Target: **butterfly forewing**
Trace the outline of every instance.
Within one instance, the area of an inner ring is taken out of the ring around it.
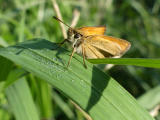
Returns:
[[[82,27],[78,29],[78,32],[83,35],[85,36],[96,35],[104,35],[104,34],[106,30],[106,26],[98,26],[96,27]]]

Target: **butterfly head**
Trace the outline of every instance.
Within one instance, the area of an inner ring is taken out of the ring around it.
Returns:
[[[53,18],[64,24],[69,27],[67,34],[68,34],[68,38],[64,40],[70,43],[71,45],[72,43],[72,47],[76,47],[80,45],[83,40],[82,41],[82,37],[83,35],[79,33],[76,29],[72,28],[68,25],[62,21],[58,18],[54,16],[53,17]]]
[[[76,29],[70,28],[69,28],[67,33],[68,35],[67,41],[70,43],[75,43],[81,39],[82,35],[79,33],[78,32]]]

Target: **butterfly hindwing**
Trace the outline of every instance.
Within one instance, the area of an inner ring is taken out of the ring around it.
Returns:
[[[84,43],[83,43],[86,50],[86,57],[91,59],[92,58],[90,54],[89,56],[89,51],[87,54],[87,50],[89,50],[91,54],[92,51],[94,55],[98,58],[103,58],[108,57],[119,56],[126,52],[129,48],[130,47],[130,43],[124,40],[108,36],[100,35],[93,35],[95,36],[90,36],[86,39],[85,39]],[[93,58],[95,58],[94,56]],[[87,57],[88,56],[90,57]]]

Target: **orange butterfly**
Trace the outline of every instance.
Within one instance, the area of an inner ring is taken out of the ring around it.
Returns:
[[[73,51],[70,57],[67,67],[68,69],[69,64],[74,52],[78,53],[83,55],[84,66],[87,68],[86,64],[85,63],[85,58],[90,59],[106,58],[109,57],[119,56],[123,55],[126,51],[128,51],[131,45],[128,41],[121,39],[109,36],[105,36],[104,34],[106,30],[106,26],[88,27],[82,27],[78,29],[72,28],[63,22],[59,19],[56,17],[54,16],[52,17],[61,22],[69,27],[68,34],[68,38],[64,40],[61,44],[57,49],[65,42],[69,42],[72,46],[73,47]]]

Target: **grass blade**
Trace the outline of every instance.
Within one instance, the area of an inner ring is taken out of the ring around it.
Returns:
[[[32,98],[31,95],[28,85],[26,81],[23,76],[23,78],[21,78],[13,84],[7,88],[5,90],[9,103],[11,104],[12,110],[14,113],[16,120],[39,120],[38,112],[37,111]]]
[[[139,97],[138,100],[141,105],[148,110],[152,110],[155,106],[159,105],[160,101],[160,92],[159,94],[160,89],[160,85],[158,85],[158,86],[145,93],[145,94]]]
[[[45,81],[53,86],[75,102],[84,110],[91,115],[92,119],[123,119],[127,119],[131,120],[140,119],[149,120],[153,119],[144,108],[139,105],[135,99],[116,82],[110,77],[94,66],[90,63],[86,61],[88,69],[85,69],[83,65],[83,61],[81,57],[75,54],[74,55],[68,70],[66,67],[71,53],[66,50],[62,48],[58,49],[58,51],[54,51],[50,50],[58,47],[50,42],[43,39],[34,39],[16,45],[1,49],[0,50],[0,55],[5,57],[18,64],[30,72],[39,77]]]
[[[160,59],[152,59],[136,58],[108,58],[106,59],[88,59],[88,61],[94,64],[109,64],[124,65],[132,65],[144,67],[159,68],[160,68]]]

